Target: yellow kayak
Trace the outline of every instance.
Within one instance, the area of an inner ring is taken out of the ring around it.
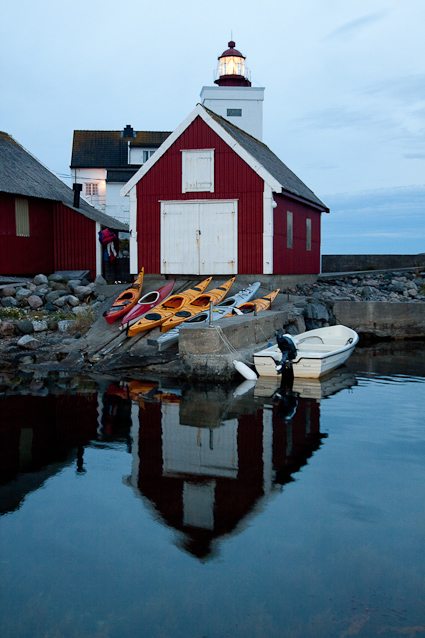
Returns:
[[[144,276],[144,269],[143,267],[139,274],[131,286],[119,294],[111,306],[103,315],[106,321],[110,324],[121,318],[135,306],[141,295]]]
[[[144,315],[141,319],[136,322],[129,327],[127,333],[128,336],[134,336],[144,331],[150,330],[161,325],[165,321],[183,308],[187,304],[189,304],[192,300],[203,292],[211,282],[212,277],[209,277],[191,288],[181,293],[172,295],[163,302]]]
[[[237,277],[232,277],[218,287],[206,293],[201,294],[194,298],[190,303],[186,305],[180,310],[166,320],[161,326],[161,332],[166,332],[191,318],[196,316],[209,308],[211,303],[215,305],[222,301],[229,291]]]
[[[234,315],[250,314],[251,313],[257,312],[257,313],[270,308],[274,300],[279,293],[280,289],[279,288],[266,295],[260,298],[250,301],[244,303],[238,306],[225,316],[226,317],[230,317]]]

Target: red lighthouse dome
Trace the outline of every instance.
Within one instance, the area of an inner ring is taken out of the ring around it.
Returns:
[[[228,46],[229,48],[222,53],[218,58],[217,78],[214,82],[220,86],[251,86],[251,83],[249,79],[249,72],[245,64],[245,56],[235,48],[236,45],[234,41],[229,41]]]

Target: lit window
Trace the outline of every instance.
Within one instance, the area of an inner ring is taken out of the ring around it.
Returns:
[[[29,213],[29,209],[28,200],[21,198],[15,198],[15,213],[16,235],[18,237],[30,237]]]
[[[306,251],[311,251],[312,227],[311,224],[311,220],[310,218],[306,218]]]
[[[86,183],[85,186],[85,194],[88,196],[98,196],[98,184],[96,183]]]
[[[293,213],[289,211],[287,211],[287,247],[288,249],[292,249],[293,245]]]
[[[182,192],[214,192],[214,149],[207,149],[205,150],[186,150],[182,151]]]
[[[227,116],[230,117],[236,117],[234,116],[241,117],[242,115],[242,109],[240,108],[228,108],[227,111]]]

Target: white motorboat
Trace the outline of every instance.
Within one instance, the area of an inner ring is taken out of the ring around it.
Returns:
[[[286,335],[293,341],[296,348],[296,354],[292,361],[294,377],[311,378],[317,378],[322,377],[341,365],[349,358],[358,342],[359,338],[355,331],[343,325],[337,325],[304,332],[294,336]],[[258,376],[275,377],[279,375],[278,367],[282,360],[283,354],[277,343],[254,354],[254,363]]]

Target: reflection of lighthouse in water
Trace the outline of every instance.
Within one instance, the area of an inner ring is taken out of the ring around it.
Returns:
[[[252,396],[244,402],[244,398],[235,406],[234,419],[231,406],[227,411],[227,420],[222,421],[215,415],[208,420],[208,407],[218,410],[226,403],[222,396],[210,397],[206,403],[202,394],[192,393],[188,400],[183,399],[181,403],[145,402],[139,412],[139,419],[133,420],[133,465],[130,483],[152,503],[165,522],[183,534],[182,547],[202,559],[212,554],[212,543],[216,538],[233,532],[250,512],[279,485],[290,481],[292,473],[298,471],[319,446],[324,435],[320,433],[320,403],[315,399],[299,399],[289,419],[284,415],[281,401],[273,401],[266,407],[263,400],[255,402]]]

